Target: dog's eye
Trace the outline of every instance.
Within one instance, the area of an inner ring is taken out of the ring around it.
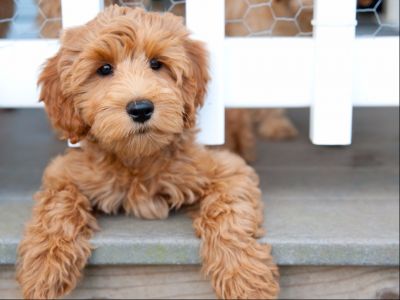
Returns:
[[[159,70],[162,66],[162,62],[158,61],[160,60],[155,59],[151,59],[150,61],[150,65],[151,69],[155,70]]]
[[[98,74],[102,76],[104,76],[111,75],[113,72],[113,67],[109,64],[104,64],[104,65],[100,67],[97,71]]]

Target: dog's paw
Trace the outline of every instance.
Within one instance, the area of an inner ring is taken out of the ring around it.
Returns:
[[[258,245],[252,247],[248,247],[246,251],[239,250],[234,257],[227,258],[220,270],[215,273],[212,281],[218,298],[227,299],[277,299],[280,290],[279,283],[279,271],[270,254],[270,245]]]
[[[274,140],[286,140],[295,138],[298,134],[297,130],[290,120],[286,117],[282,116],[282,117],[273,118],[267,121],[260,123],[258,130],[260,136],[267,139]]]
[[[17,279],[21,285],[24,299],[54,299],[59,297],[65,294],[67,289],[68,283],[63,282],[63,279],[57,274],[53,271],[48,263],[43,263],[39,266],[37,265],[42,262],[34,262],[31,269],[20,268],[17,273]]]
[[[231,276],[226,279],[222,293],[218,297],[225,299],[277,299],[279,292],[279,274],[276,266],[267,266],[259,261],[255,261],[248,265],[241,265],[239,269]]]
[[[17,279],[21,286],[23,295],[25,299],[53,299],[61,297],[68,293],[76,286],[77,280],[80,276],[80,271],[76,264],[82,265],[81,260],[79,257],[80,253],[76,253],[65,251],[58,251],[55,247],[45,251],[35,248],[31,248],[32,256],[27,256],[21,258],[17,269]],[[62,246],[68,249],[70,245],[66,244]]]
[[[90,244],[80,236],[72,240],[54,237],[42,234],[38,230],[36,235],[28,235],[22,241],[19,247],[19,253],[16,277],[21,286],[23,295],[25,299],[53,299],[58,298],[67,294],[76,286],[77,282],[81,275],[81,270],[85,264],[91,250]]]

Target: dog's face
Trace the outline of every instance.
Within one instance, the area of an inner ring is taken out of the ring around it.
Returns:
[[[110,151],[132,155],[150,155],[169,144],[187,129],[195,125],[196,109],[202,105],[208,79],[206,52],[201,43],[191,40],[180,18],[169,14],[148,13],[141,10],[114,6],[107,9],[86,25],[68,30],[63,35],[59,52],[47,62],[39,80],[42,87],[41,98],[45,103],[46,109],[54,127],[60,131],[64,137],[76,141],[88,136],[104,148]]]

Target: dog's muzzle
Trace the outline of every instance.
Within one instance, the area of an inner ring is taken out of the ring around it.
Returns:
[[[139,123],[143,123],[150,119],[154,111],[154,105],[150,100],[144,99],[143,100],[139,100],[130,102],[126,107],[126,110],[128,114],[134,121]]]

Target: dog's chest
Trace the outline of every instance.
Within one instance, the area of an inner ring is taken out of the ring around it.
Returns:
[[[107,213],[116,213],[122,209],[127,213],[143,218],[164,218],[168,216],[168,212],[173,208],[178,208],[185,204],[194,204],[204,191],[204,183],[193,168],[179,164],[175,164],[166,168],[149,167],[145,169],[135,170],[113,165],[93,165],[87,170],[85,178],[78,179],[80,188],[85,195],[91,200],[93,206]]]

